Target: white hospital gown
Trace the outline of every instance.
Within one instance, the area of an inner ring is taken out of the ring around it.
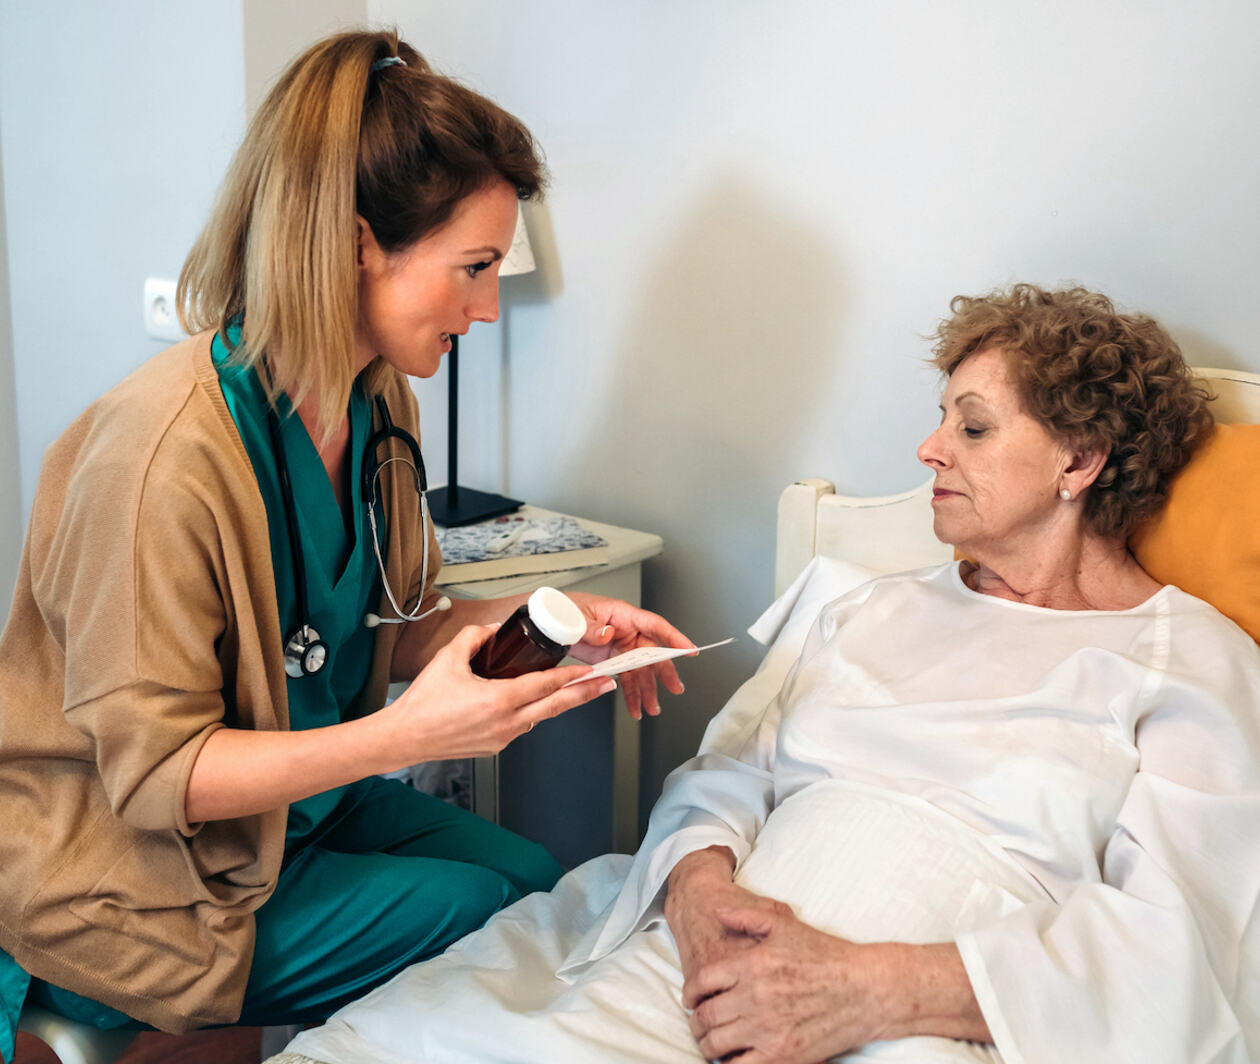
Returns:
[[[699,1061],[687,1031],[676,951],[659,911],[664,878],[682,855],[718,842],[737,853],[739,882],[790,903],[806,922],[856,940],[956,941],[997,1047],[926,1038],[874,1044],[844,1059],[1175,1064],[1260,1061],[1260,651],[1244,633],[1203,603],[1169,586],[1135,609],[1113,612],[1046,610],[971,592],[951,566],[870,583],[824,609],[782,691],[737,750],[704,753],[671,775],[636,859],[602,858],[570,874],[552,894],[527,897],[440,958],[415,967],[296,1041],[291,1049],[328,1062],[510,1060]]]

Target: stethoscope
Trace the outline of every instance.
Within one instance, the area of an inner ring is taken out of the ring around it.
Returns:
[[[444,595],[428,610],[419,612],[427,577],[429,558],[429,526],[431,522],[427,500],[427,475],[418,442],[409,433],[393,424],[383,397],[378,395],[375,400],[382,426],[370,436],[365,447],[362,462],[362,496],[366,503],[373,548],[386,596],[397,617],[383,618],[374,613],[366,614],[362,623],[371,629],[381,624],[399,624],[422,620],[433,613],[451,609],[451,600]],[[380,475],[394,461],[409,466],[419,496],[422,549],[420,598],[410,612],[399,605],[390,585],[381,551],[376,514]],[[274,406],[268,405],[268,422],[279,478],[296,578],[295,582],[299,623],[284,639],[284,661],[286,674],[297,679],[320,672],[327,660],[329,649],[309,620],[304,557],[297,528],[296,512],[279,418]],[[401,441],[410,453],[411,460],[387,453],[383,461],[378,460],[377,453],[382,445],[387,445],[392,438]]]

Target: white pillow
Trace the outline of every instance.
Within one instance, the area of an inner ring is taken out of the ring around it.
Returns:
[[[846,561],[816,555],[789,588],[747,629],[750,636],[770,648],[756,673],[737,690],[719,713],[709,722],[700,745],[699,754],[719,753],[735,757],[757,726],[765,709],[777,694],[803,647],[813,623],[824,606],[878,575],[877,571]]]

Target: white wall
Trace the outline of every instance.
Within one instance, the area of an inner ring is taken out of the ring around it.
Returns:
[[[167,344],[144,334],[141,288],[148,275],[175,279],[244,131],[246,118],[290,58],[319,36],[365,19],[364,0],[133,0],[105,5],[91,0],[7,0],[0,8],[0,152],[4,210],[0,215],[0,283],[0,590],[6,617],[12,579],[44,449],[89,402]]]
[[[554,507],[662,533],[667,553],[647,567],[646,598],[700,641],[742,632],[769,599],[776,494],[791,477],[822,474],[849,491],[902,490],[922,480],[913,447],[935,422],[936,384],[920,361],[951,296],[1025,279],[1050,284],[1075,279],[1164,320],[1196,362],[1260,370],[1254,279],[1260,274],[1260,144],[1254,131],[1260,80],[1251,45],[1260,33],[1260,8],[1247,0],[1219,0],[1201,5],[1124,0],[835,3],[830,0],[638,2],[372,0],[369,15],[398,24],[415,47],[522,116],[545,147],[554,181],[547,204],[530,215],[543,273],[503,282],[506,326],[474,329],[461,357],[461,480]],[[705,722],[756,658],[747,639],[739,651],[722,650],[683,665],[689,692],[646,728],[649,761],[645,792],[651,798],[665,772],[693,750]],[[442,380],[421,387],[430,470],[444,469]]]
[[[130,0],[112,5],[85,0],[17,0],[0,5],[0,133],[3,137],[4,180],[23,523],[30,508],[43,450],[89,402],[167,344],[145,336],[141,292],[147,275],[174,278],[205,217],[226,164],[245,127],[242,16],[240,0]]]
[[[366,0],[244,0],[244,41],[245,89],[247,113],[252,116],[274,82],[290,61],[323,36],[346,29],[360,27],[366,20]]]
[[[4,201],[0,194],[0,630],[7,620],[22,543],[22,523],[18,505],[19,491],[18,442],[14,388],[12,339],[10,324],[10,310]],[[3,149],[0,143],[0,189],[3,189]]]

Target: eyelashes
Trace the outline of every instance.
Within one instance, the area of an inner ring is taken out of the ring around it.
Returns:
[[[474,278],[492,265],[492,260],[488,260],[468,265],[463,267],[470,278]]]

